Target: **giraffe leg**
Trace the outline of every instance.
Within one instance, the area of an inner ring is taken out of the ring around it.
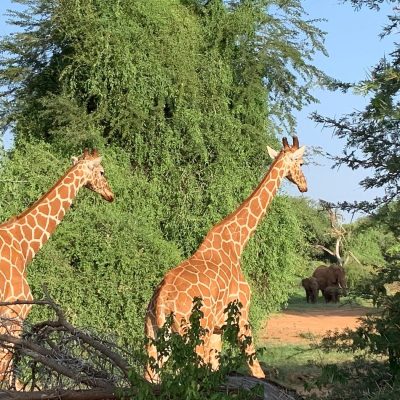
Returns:
[[[14,346],[4,340],[0,346],[0,383],[4,385],[13,381],[13,364],[12,362],[14,354]],[[1,313],[0,318],[0,334],[6,336],[20,337],[22,333],[22,326],[23,322],[21,318],[17,317],[14,315],[10,315],[10,313]]]
[[[244,346],[244,349],[248,366],[250,370],[251,375],[255,377],[263,379],[265,375],[260,365],[255,353],[255,348],[252,339],[253,338],[250,326],[247,320],[241,320],[239,323],[239,329],[238,338],[239,342]],[[251,341],[247,342],[249,338]]]
[[[146,345],[146,350],[148,357],[153,360],[147,362],[144,372],[144,378],[148,381],[154,383],[159,383],[160,379],[158,374],[157,369],[161,367],[160,363],[158,359],[158,354],[157,349],[153,342],[156,336],[155,334],[156,330],[154,322],[152,317],[148,316],[147,315],[145,323],[145,334],[148,341]],[[155,363],[156,368],[153,367]]]
[[[222,348],[222,338],[221,334],[217,334],[213,333],[210,338],[209,345],[209,361],[211,365],[211,367],[214,371],[219,369],[219,356],[221,352]]]
[[[164,364],[169,358],[165,356],[161,357],[154,342],[157,338],[158,327],[164,327],[166,320],[164,313],[160,312],[157,317],[153,313],[149,313],[146,315],[145,326],[145,335],[149,342],[146,345],[146,349],[149,360],[145,368],[144,373],[144,378],[148,381],[152,383],[160,383],[160,379],[159,372],[162,368]],[[179,324],[178,326],[174,320],[172,331],[179,331]]]
[[[209,364],[210,358],[210,333],[207,332],[202,338],[203,342],[201,345],[196,346],[196,351],[197,355],[201,357],[205,365]]]
[[[219,361],[218,356],[222,349],[222,338],[220,334],[213,334],[207,333],[203,338],[204,343],[196,348],[196,353],[201,357],[205,365],[210,365],[212,370],[219,370]]]

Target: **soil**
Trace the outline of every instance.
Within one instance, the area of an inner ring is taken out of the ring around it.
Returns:
[[[259,337],[260,341],[275,344],[282,343],[291,344],[309,343],[311,339],[317,339],[323,336],[328,331],[342,330],[346,328],[354,329],[358,324],[361,316],[372,310],[364,307],[343,307],[339,306],[333,307],[310,309],[298,311],[286,310],[279,314],[271,316],[267,322]]]

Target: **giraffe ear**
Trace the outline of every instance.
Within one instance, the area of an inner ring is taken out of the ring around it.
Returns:
[[[298,159],[302,158],[305,151],[305,146],[301,146],[300,148],[293,153],[293,157],[294,159]]]
[[[76,165],[77,164],[79,160],[78,157],[72,156],[71,159],[73,165]]]
[[[277,151],[268,146],[267,147],[267,151],[269,155],[272,159],[275,159],[277,157],[278,153]]]

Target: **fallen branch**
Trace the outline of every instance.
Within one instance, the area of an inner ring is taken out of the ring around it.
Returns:
[[[79,384],[83,384],[91,387],[110,388],[110,383],[103,379],[99,379],[92,377],[83,376],[77,372],[67,367],[63,364],[63,360],[57,359],[57,354],[49,350],[30,341],[25,340],[9,335],[0,335],[0,342],[5,344],[10,343],[14,345],[13,347],[19,351],[20,353],[29,357],[35,361],[39,362],[56,372],[74,380]]]
[[[95,338],[79,330],[67,321],[63,312],[59,306],[46,294],[47,298],[43,304],[48,304],[55,312],[59,320],[52,323],[53,327],[57,326],[61,328],[65,328],[67,331],[98,351],[109,359],[118,367],[119,367],[126,377],[128,377],[129,370],[129,366],[127,362],[121,357],[116,353],[110,350],[110,347],[108,347]],[[34,327],[37,329],[44,324],[39,324]]]
[[[50,390],[49,395],[63,389],[68,396],[76,396],[75,390],[81,390],[85,387],[114,393],[117,386],[130,387],[129,374],[131,368],[129,362],[120,354],[120,350],[112,343],[76,328],[68,322],[62,309],[47,295],[43,300],[19,300],[12,302],[1,302],[0,306],[7,307],[24,304],[44,305],[50,307],[55,313],[56,319],[38,323],[25,330],[23,336],[19,337],[4,331],[0,336],[0,345],[9,352],[15,353],[14,358],[15,362],[14,369],[17,369],[22,360],[25,377],[29,381],[21,382],[23,388]],[[27,365],[32,369],[31,375],[26,375]],[[3,318],[3,327],[10,323],[8,319]],[[5,379],[0,384],[4,386],[10,383]],[[0,399],[5,395],[5,391],[0,391]],[[24,381],[24,375],[19,374],[19,379]],[[14,394],[6,392],[11,396],[15,398]],[[8,371],[11,377],[12,371]]]

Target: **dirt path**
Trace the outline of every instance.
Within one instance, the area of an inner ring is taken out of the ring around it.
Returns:
[[[297,311],[286,310],[279,314],[272,316],[267,322],[259,338],[264,342],[272,343],[302,343],[309,342],[309,338],[317,338],[322,337],[328,330],[342,330],[346,328],[355,328],[359,323],[358,318],[366,314],[370,309],[362,307],[353,307],[351,308],[338,306],[334,307],[320,308]]]

